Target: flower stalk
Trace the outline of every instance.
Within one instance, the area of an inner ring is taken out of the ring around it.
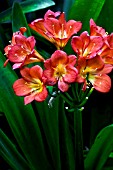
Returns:
[[[74,115],[73,114],[74,118],[74,147],[75,153],[74,151],[75,155],[75,170],[79,170],[80,168],[80,170],[84,170],[84,166],[83,153],[83,139],[82,124],[82,109],[80,109],[77,107],[76,106],[73,113]]]

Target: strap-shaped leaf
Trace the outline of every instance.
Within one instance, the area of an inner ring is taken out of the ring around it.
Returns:
[[[30,30],[27,23],[25,16],[20,5],[18,4],[20,3],[15,2],[13,6],[12,13],[12,28],[13,32],[15,32],[19,30],[21,26],[22,27],[26,27],[27,28],[27,32],[25,32],[26,37],[27,36],[30,36],[31,35]]]
[[[19,97],[16,96],[13,91],[12,87],[13,83],[17,78],[14,71],[13,72],[11,68],[8,64],[6,68],[3,68],[4,58],[4,57],[1,52],[0,55],[0,101],[0,105],[1,109],[4,113],[10,126],[15,137],[23,153],[30,165],[30,168],[34,170],[40,169],[47,170],[51,170],[51,167],[48,162],[44,147],[41,133],[36,119],[35,114],[31,106],[31,105],[24,106],[23,102],[23,98]]]
[[[28,163],[22,156],[18,151],[16,148],[16,147],[10,140],[2,130],[0,128],[0,154],[7,162],[14,170],[25,170],[25,169],[29,170],[29,166]]]
[[[85,170],[92,170],[90,169],[100,170],[102,169],[109,156],[113,149],[113,124],[108,126],[104,128],[103,128],[97,136],[94,143],[91,148],[87,156],[86,155],[85,164]]]
[[[20,3],[20,4],[22,8],[23,13],[27,13],[42,9],[47,8],[47,7],[55,5],[55,3],[51,0],[42,0],[44,1],[40,0],[28,0],[26,1]],[[12,8],[10,8],[0,13],[0,23],[9,22],[11,22],[12,12]]]
[[[105,2],[105,0],[76,0],[70,8],[70,10],[69,14],[68,19],[74,19],[82,22],[83,23],[82,30],[88,30],[89,28],[89,22],[90,18],[92,18],[96,21],[100,13]]]
[[[75,160],[74,147],[73,143],[72,138],[69,127],[69,123],[67,119],[65,109],[64,102],[62,98],[60,98],[59,107],[59,137],[60,145],[61,157],[61,161],[62,169],[69,170],[69,169],[71,170],[75,170],[75,164],[76,164]],[[70,112],[69,114],[71,114]]]
[[[59,122],[58,118],[59,106],[59,98],[57,98],[51,97],[48,102],[47,104],[47,101],[45,101],[41,103],[36,103],[37,113],[38,120],[40,120],[41,126],[44,132],[47,142],[49,150],[48,149],[48,154],[50,154],[51,162],[52,165],[54,170],[59,170],[61,169],[60,154],[59,137]],[[48,104],[49,102],[49,106]]]
[[[100,14],[98,18],[97,23],[98,24],[104,28],[105,28],[108,33],[109,33],[113,32],[113,20],[112,22],[113,18],[113,1],[109,0],[106,0]]]

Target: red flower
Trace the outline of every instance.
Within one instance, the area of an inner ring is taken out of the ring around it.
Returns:
[[[84,57],[88,59],[92,58],[96,56],[98,51],[100,50],[103,44],[103,40],[102,37],[98,36],[89,36],[88,32],[84,31],[86,32],[84,32],[79,36],[74,36],[72,39],[71,43],[73,50],[77,53],[79,57]]]
[[[82,83],[82,82],[84,83],[83,90],[86,90],[86,87],[89,83],[90,82],[96,90],[100,91],[101,92],[108,92],[110,90],[111,86],[111,80],[109,76],[105,74],[107,74],[111,72],[113,68],[113,66],[109,64],[107,64],[105,65],[103,61],[100,56],[97,56],[91,59],[86,60],[85,58],[80,58],[78,61],[78,66],[77,66],[79,73],[76,80],[77,82]]]
[[[75,55],[71,55],[67,56],[68,55],[64,52],[60,50],[55,51],[52,55],[51,58],[46,60],[44,64],[45,67],[44,74],[47,79],[47,84],[50,85],[55,85],[58,81],[58,88],[63,92],[67,91],[69,87],[69,84],[75,82],[78,72],[76,68],[74,66],[76,62],[76,57]]]
[[[31,36],[27,38],[23,35],[22,34],[21,32],[17,32],[13,34],[11,45],[6,46],[4,50],[5,50],[5,54],[7,55],[8,59],[9,60],[14,63],[13,68],[14,69],[18,68],[30,63],[44,61],[44,58],[34,49],[36,41],[35,40],[33,36]],[[7,60],[4,64],[5,65],[7,64]]]
[[[81,22],[73,21],[75,20],[69,20],[67,23],[65,19],[65,14],[63,13],[60,15],[60,12],[57,12],[55,13],[49,10],[48,10],[44,17],[44,19],[39,19],[35,20],[30,24],[29,25],[30,27],[43,36],[48,40],[54,44],[57,48],[58,49],[62,49],[67,43],[69,39],[72,35],[77,33],[81,28],[82,25]],[[58,19],[56,18],[59,14],[60,16],[59,17]]]
[[[103,38],[107,37],[108,34],[106,33],[105,29],[104,29],[101,27],[96,25],[96,24],[93,19],[90,19],[90,35],[93,36],[102,36]]]
[[[47,90],[45,86],[45,80],[46,80],[44,76],[43,75],[43,71],[41,67],[37,65],[38,66],[34,66],[31,68],[23,68],[20,72],[22,76],[23,77],[15,81],[14,85],[13,83],[13,88],[16,95],[19,96],[25,96],[24,101],[25,105],[33,101],[34,100],[39,101],[37,102],[41,102],[45,100],[48,94]]]
[[[104,30],[102,27],[96,25],[94,21],[92,20],[94,19],[90,19],[90,36],[101,36],[103,39],[103,43],[104,41],[103,45],[99,51],[98,54],[99,55],[101,56],[105,64],[112,64],[113,66],[113,34],[112,32],[109,36],[107,32],[106,34],[105,28]]]
[[[112,64],[113,66],[113,33],[112,33],[106,37],[104,44],[101,50],[99,51],[98,56],[99,54],[102,58],[105,64]]]

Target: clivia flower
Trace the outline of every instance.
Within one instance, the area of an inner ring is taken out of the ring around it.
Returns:
[[[109,64],[104,64],[104,63],[101,57],[99,56],[97,56],[91,59],[80,58],[78,61],[78,65],[77,68],[79,72],[77,77],[76,81],[80,83],[84,83],[83,88],[83,90],[86,90],[87,85],[89,85],[89,81],[95,89],[101,92],[108,92],[110,90],[111,86],[111,80],[110,78],[107,74],[111,72],[113,68],[113,66]]]
[[[14,91],[17,96],[25,96],[24,99],[24,101],[25,105],[32,102],[34,100],[39,101],[37,102],[41,102],[43,101],[47,98],[48,92],[46,88],[45,82],[46,84],[46,79],[43,75],[43,71],[41,67],[37,65],[30,68],[24,68],[20,70],[21,76],[22,74],[22,78],[19,79],[14,82],[13,87]]]
[[[63,49],[72,35],[77,33],[81,28],[82,27],[82,23],[74,20],[70,20],[67,22],[66,23],[65,17],[65,13],[55,12],[57,13],[55,13],[50,10],[48,10],[44,17],[44,19],[37,19],[32,22],[29,25],[31,28],[43,36],[48,40],[54,44],[57,48],[58,49]],[[56,17],[58,17],[59,16],[58,20]]]
[[[6,65],[9,60],[14,63],[13,68],[14,69],[18,68],[30,63],[39,62],[44,61],[44,58],[34,49],[35,45],[36,42],[34,37],[32,36],[31,36],[27,38],[20,32],[17,32],[13,34],[11,45],[6,46],[4,50],[6,55],[8,59],[4,64],[5,67]]]
[[[107,33],[104,28],[101,27],[96,25],[96,24],[93,19],[90,19],[90,36],[102,36],[103,38],[107,37],[108,34]]]
[[[87,31],[85,31],[79,36],[73,36],[72,39],[71,44],[73,49],[78,55],[78,57],[83,57],[87,59],[88,59],[92,58],[96,56],[98,51],[100,50],[103,44],[103,40],[101,36],[90,36]]]
[[[76,56],[74,55],[70,55],[68,56],[65,52],[60,50],[56,50],[49,59],[45,60],[44,66],[45,66],[44,74],[47,79],[47,84],[52,86],[56,84],[57,82],[58,84],[58,88],[63,92],[67,91],[69,87],[69,84],[75,82],[78,72],[78,70],[74,67],[76,63]]]

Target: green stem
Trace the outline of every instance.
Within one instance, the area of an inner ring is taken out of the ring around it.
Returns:
[[[73,85],[72,83],[72,90],[73,96],[76,101],[77,101],[81,100],[79,98],[78,91],[79,91],[78,87],[78,83],[74,83]]]
[[[82,125],[82,109],[78,109],[77,106],[74,111],[74,128],[75,134],[74,132],[74,137],[75,141],[74,139],[75,147],[75,168],[76,166],[75,170],[84,170],[84,166],[83,153],[83,140]]]
[[[89,92],[87,94],[83,100],[82,98],[82,102],[78,105],[79,108],[83,106],[84,106],[87,101],[89,97],[92,93],[94,88],[91,88]]]
[[[66,97],[65,96],[63,93],[60,93],[60,95],[63,99],[63,100],[69,104],[71,106],[73,106],[73,102],[71,101]]]

